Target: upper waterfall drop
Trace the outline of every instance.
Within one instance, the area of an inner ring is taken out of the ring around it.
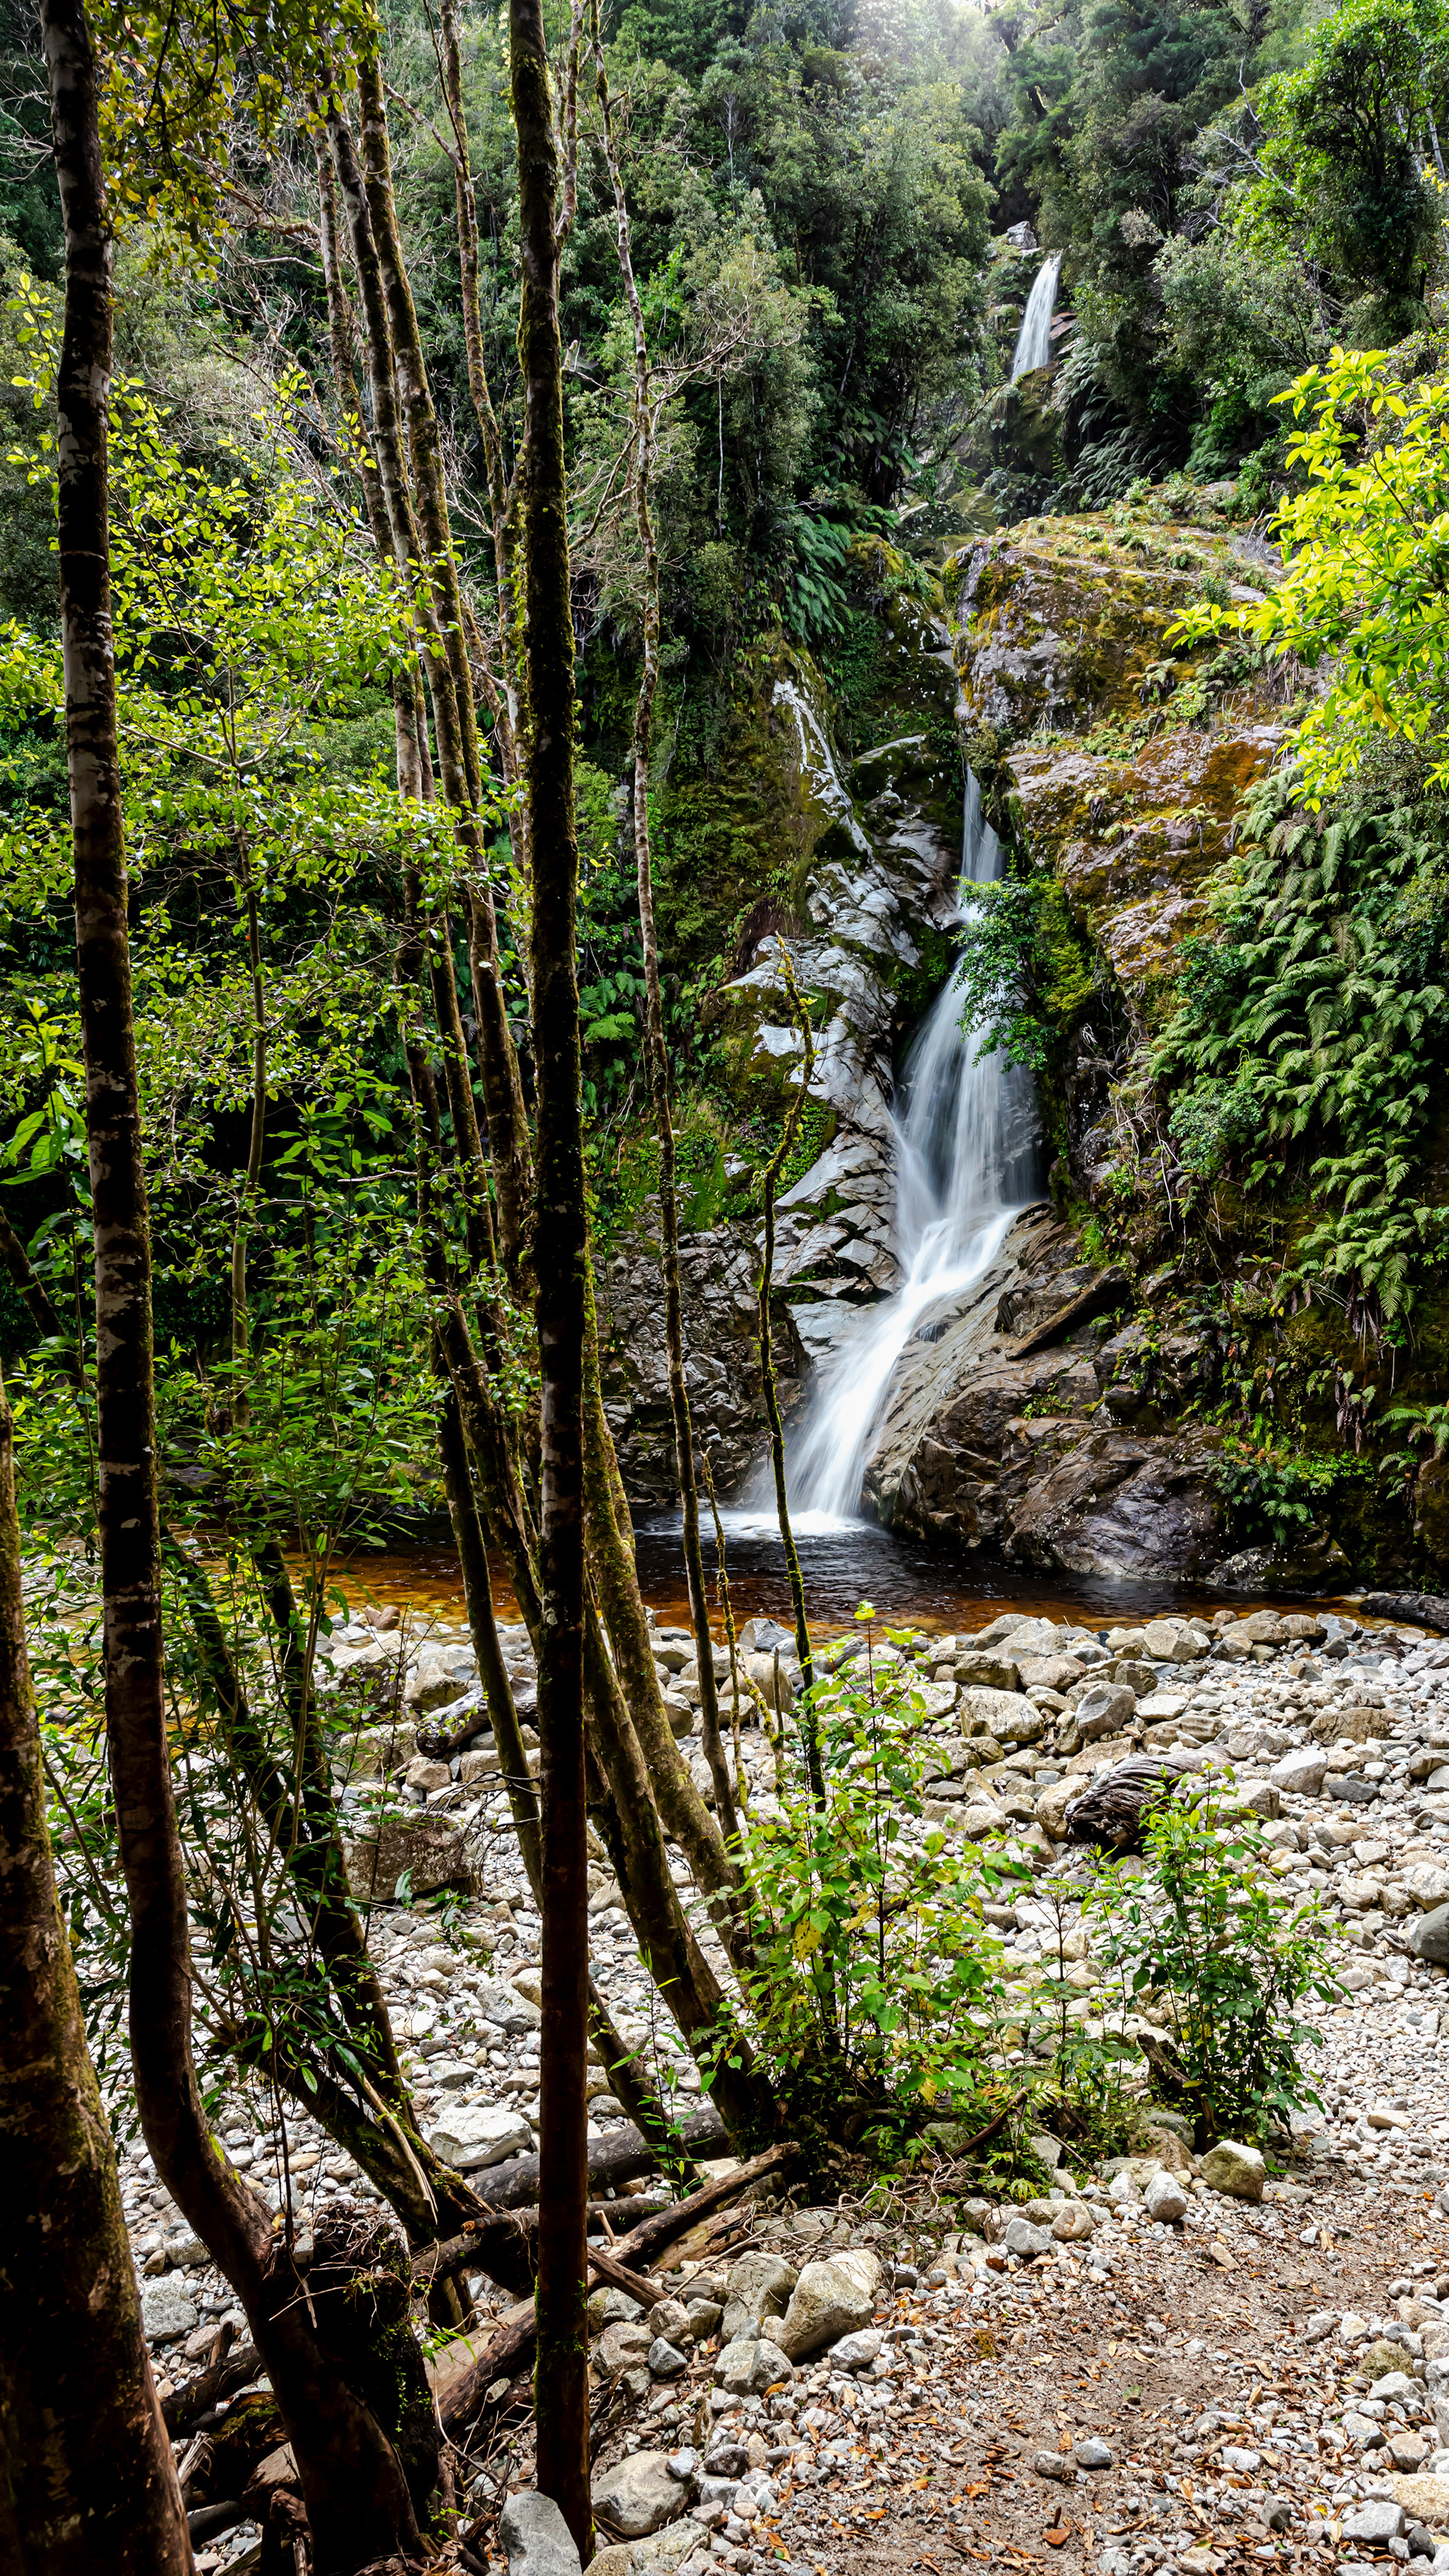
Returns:
[[[1011,364],[1011,379],[1013,383],[1024,374],[1048,364],[1050,351],[1050,334],[1063,255],[1059,251],[1048,255],[1033,281],[1021,322]]]
[[[926,1311],[966,1289],[991,1263],[1015,1217],[1034,1195],[1035,1145],[1029,1077],[961,1028],[962,997],[959,967],[939,995],[909,1052],[893,1117],[897,1176],[897,1243],[903,1282],[891,1298],[869,1312],[816,1398],[787,1463],[788,1493],[800,1527],[812,1516],[831,1522],[856,1515],[872,1440],[900,1356]],[[1000,878],[1003,858],[998,837],[982,817],[979,783],[968,771],[959,898],[969,917],[971,888]]]

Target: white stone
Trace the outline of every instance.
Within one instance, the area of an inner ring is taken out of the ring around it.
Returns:
[[[1293,1794],[1316,1796],[1321,1792],[1327,1768],[1325,1755],[1313,1749],[1304,1749],[1288,1753],[1273,1765],[1269,1777],[1278,1788]]]
[[[1163,2223],[1174,2223],[1183,2219],[1188,2203],[1187,2196],[1176,2177],[1164,2170],[1151,2177],[1144,2193],[1145,2206],[1150,2219]]]
[[[580,2554],[556,2501],[535,2491],[525,2491],[509,2496],[500,2517],[499,2532],[508,2560],[509,2576],[579,2576]]]
[[[485,2105],[456,2105],[428,2132],[429,2147],[447,2164],[463,2172],[489,2167],[514,2154],[531,2150],[533,2132],[518,2113]]]
[[[625,2539],[642,2538],[681,2515],[689,2501],[690,2486],[677,2480],[670,2469],[669,2455],[659,2451],[639,2451],[594,2474],[591,2486],[592,2504]]]
[[[803,2267],[780,2330],[780,2348],[794,2361],[870,2324],[881,2276],[878,2258],[864,2249],[852,2249]]]
[[[141,2307],[143,2331],[148,2341],[158,2343],[175,2342],[193,2331],[197,2324],[197,2310],[191,2298],[179,2284],[164,2276],[152,2282],[145,2282],[141,2288]]]

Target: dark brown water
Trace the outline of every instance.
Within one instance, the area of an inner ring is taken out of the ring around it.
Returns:
[[[1044,1575],[975,1554],[928,1549],[863,1521],[804,1529],[797,1540],[810,1618],[826,1634],[847,1627],[861,1602],[870,1601],[881,1618],[936,1632],[971,1633],[1009,1609],[1099,1627],[1175,1609],[1260,1606],[1246,1595],[1224,1596],[1169,1581],[1127,1585],[1096,1578]],[[341,1578],[349,1597],[462,1618],[463,1604],[458,1563],[450,1547],[418,1547],[354,1556]],[[778,1532],[762,1519],[732,1513],[726,1517],[726,1556],[730,1596],[737,1625],[755,1614],[791,1621],[789,1588]],[[636,1533],[637,1562],[643,1596],[664,1622],[688,1623],[688,1605],[678,1524],[665,1521],[643,1525]],[[716,1634],[725,1633],[714,1538],[704,1537],[705,1565]],[[502,1566],[494,1564],[493,1581],[500,1614],[517,1616]]]

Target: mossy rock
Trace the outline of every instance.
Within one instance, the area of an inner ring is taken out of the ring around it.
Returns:
[[[1168,524],[1120,532],[1112,518],[1099,515],[1026,522],[949,559],[944,572],[947,601],[954,621],[968,733],[988,725],[1004,738],[1018,739],[1042,726],[1078,733],[1107,721],[1138,724],[1159,702],[1171,702],[1215,655],[1216,645],[1170,639],[1175,621],[1208,590],[1219,599],[1248,598],[1228,530],[1210,534]],[[1236,692],[1239,710],[1256,700],[1250,687]]]

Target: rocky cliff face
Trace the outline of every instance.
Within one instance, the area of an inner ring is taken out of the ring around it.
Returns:
[[[957,666],[968,742],[1036,869],[1054,877],[1092,973],[1064,1039],[1055,1184],[1061,1197],[1109,1198],[1120,1155],[1138,1144],[1120,1097],[1133,1048],[1151,1028],[1175,946],[1204,916],[1204,885],[1227,851],[1243,791],[1275,758],[1281,737],[1258,684],[1229,683],[1202,652],[1173,654],[1171,626],[1205,579],[1229,597],[1250,595],[1226,531],[1157,529],[1141,562],[1100,521],[1039,522],[975,546],[953,566]],[[901,1358],[867,1476],[868,1500],[890,1525],[970,1549],[986,1546],[1039,1567],[1109,1576],[1263,1580],[1261,1559],[1231,1565],[1216,1467],[1221,1437],[1179,1417],[1213,1387],[1217,1355],[1198,1318],[1177,1295],[1173,1268],[1136,1291],[1145,1310],[1122,1330],[1120,1310],[1134,1302],[1125,1272],[1106,1275],[1083,1258],[1078,1230],[1045,1212],[1028,1213],[962,1311],[930,1317]]]
[[[897,1286],[890,1096],[899,1051],[951,968],[966,748],[1002,823],[1053,887],[1082,961],[1079,988],[1063,1010],[1046,1103],[1054,1125],[1056,1207],[1111,1207],[1122,1160],[1144,1150],[1129,1100],[1137,1054],[1161,1016],[1177,944],[1204,919],[1206,882],[1228,853],[1243,792],[1274,763],[1282,738],[1268,683],[1211,647],[1175,645],[1172,624],[1193,597],[1246,598],[1271,574],[1223,525],[1123,527],[1105,519],[1031,523],[967,549],[946,568],[947,615],[897,593],[891,609],[891,717],[878,741],[843,759],[832,734],[828,698],[803,656],[779,656],[753,736],[771,747],[759,790],[786,814],[797,858],[790,905],[713,999],[730,1092],[744,1116],[781,1103],[799,1081],[802,1044],[783,969],[786,948],[817,1029],[811,1092],[821,1153],[783,1198],[776,1268],[788,1400],[797,1407],[846,1350],[867,1309]],[[1232,1557],[1217,1468],[1222,1438],[1189,1416],[1217,1393],[1218,1350],[1185,1268],[1129,1253],[1124,1268],[1086,1257],[1079,1224],[1045,1206],[1025,1212],[968,1296],[925,1316],[897,1365],[866,1474],[865,1507],[899,1530],[1068,1572],[1261,1584],[1271,1576],[1264,1554]],[[747,1224],[693,1238],[686,1261],[694,1396],[722,1488],[739,1481],[765,1441],[750,1311],[759,1240]],[[606,1282],[610,1405],[631,1495],[655,1501],[674,1491],[662,1372],[651,1354],[659,1289],[651,1251],[641,1243],[622,1249]],[[1341,1561],[1312,1528],[1280,1578],[1329,1580]]]
[[[751,1227],[731,1226],[681,1239],[681,1281],[686,1337],[686,1373],[692,1417],[720,1495],[739,1487],[769,1438],[758,1349],[757,1266]],[[657,1239],[640,1233],[614,1254],[597,1283],[604,1395],[628,1500],[637,1508],[667,1509],[679,1499],[662,1322],[662,1291]],[[789,1417],[804,1396],[808,1364],[786,1300],[775,1300],[774,1358],[782,1409]]]

